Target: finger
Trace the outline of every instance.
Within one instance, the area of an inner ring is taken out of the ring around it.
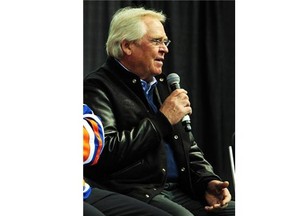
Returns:
[[[186,90],[182,89],[177,89],[175,90],[170,94],[176,97],[180,95],[181,94],[186,94],[186,96],[188,92]]]
[[[213,206],[205,206],[205,208],[204,206],[205,210],[209,211],[213,210]]]
[[[227,181],[223,182],[222,182],[218,184],[217,184],[216,188],[218,188],[216,189],[220,191],[226,188],[228,188],[229,184],[229,182]]]
[[[223,188],[227,188],[229,186],[229,182],[228,181],[224,181],[222,184],[222,185]]]
[[[228,205],[228,203],[223,204],[225,205],[221,205],[221,208],[226,208]]]
[[[183,112],[187,115],[191,115],[192,113],[192,108],[190,106],[186,106],[186,108],[185,106]]]
[[[218,209],[222,209],[227,207],[228,205],[228,203],[223,204],[225,205],[219,204],[215,204],[213,205],[213,209],[216,209],[214,210]]]
[[[229,193],[228,195],[224,195],[224,197],[222,201],[221,200],[221,205],[224,205],[229,204],[227,203],[231,201],[231,196]]]
[[[189,105],[188,109],[189,107],[189,112],[186,114],[191,115],[192,115],[192,109]]]
[[[179,97],[183,100],[185,100],[189,101],[189,96],[188,98],[187,92],[182,92],[184,93],[179,94]]]
[[[203,207],[206,209],[204,210],[211,211],[216,211],[221,209],[225,207],[219,204],[215,204],[211,206],[207,206]]]

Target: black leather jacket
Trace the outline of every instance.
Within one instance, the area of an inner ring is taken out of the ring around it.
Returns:
[[[163,141],[164,139],[171,143],[179,171],[179,183],[184,190],[195,195],[203,195],[208,181],[215,179],[220,179],[213,171],[212,166],[204,159],[203,154],[197,145],[192,134],[185,131],[180,123],[173,127],[161,112],[155,114],[151,111],[144,95],[139,77],[127,71],[114,59],[109,57],[104,65],[84,78],[84,101],[101,119],[104,125],[105,137],[105,146],[97,165],[88,167],[84,167],[84,176],[111,190],[126,194],[148,202],[154,196],[160,193],[166,181],[166,156]],[[158,81],[155,97],[160,105],[170,93],[165,76],[166,75],[162,74],[156,77]]]

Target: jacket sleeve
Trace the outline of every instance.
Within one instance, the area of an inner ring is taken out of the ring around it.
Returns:
[[[95,115],[89,107],[85,104],[83,106],[83,161],[84,165],[93,165],[97,163],[99,159],[101,153],[104,147],[105,142],[104,141],[104,131],[102,123],[98,116]]]
[[[135,162],[142,159],[145,153],[159,147],[162,137],[173,129],[165,122],[169,120],[160,114],[148,116],[146,110],[138,112],[145,112],[145,114],[134,112],[127,113],[127,109],[122,108],[123,106],[114,104],[115,100],[111,102],[110,98],[116,97],[110,95],[110,91],[105,91],[105,87],[101,86],[101,82],[98,82],[98,88],[94,88],[95,83],[86,83],[84,91],[84,102],[89,105],[93,111],[99,115],[103,123],[105,131],[105,141],[106,145],[100,158],[98,166],[100,166],[102,170],[113,172]],[[128,121],[129,117],[140,120],[131,128],[120,126],[119,124],[124,125],[123,121]],[[117,101],[125,102],[125,99],[117,98]],[[129,116],[130,115],[137,115],[141,115],[141,117]],[[135,109],[132,104],[130,109]]]
[[[190,170],[191,172],[192,185],[195,185],[196,193],[201,196],[203,196],[204,192],[206,191],[207,185],[211,180],[222,180],[219,176],[214,173],[212,165],[204,158],[204,154],[198,146],[196,142],[196,141],[193,140],[190,148],[189,155]]]

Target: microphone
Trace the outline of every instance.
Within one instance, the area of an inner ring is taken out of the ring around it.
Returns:
[[[167,77],[167,81],[170,87],[170,90],[173,91],[180,88],[180,78],[178,74],[174,73],[170,73]],[[185,128],[185,131],[190,132],[188,131],[192,131],[191,121],[189,116],[187,113],[182,119],[182,124]]]

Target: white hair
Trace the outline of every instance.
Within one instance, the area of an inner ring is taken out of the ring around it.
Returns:
[[[114,15],[110,24],[109,33],[108,38],[106,44],[106,51],[108,56],[112,56],[119,59],[123,56],[123,52],[120,45],[123,40],[131,41],[135,41],[141,39],[146,33],[146,27],[143,21],[143,17],[147,16],[152,17],[157,19],[163,23],[166,21],[166,16],[162,12],[158,12],[153,10],[144,9],[143,7],[137,8],[126,7],[118,10]]]

